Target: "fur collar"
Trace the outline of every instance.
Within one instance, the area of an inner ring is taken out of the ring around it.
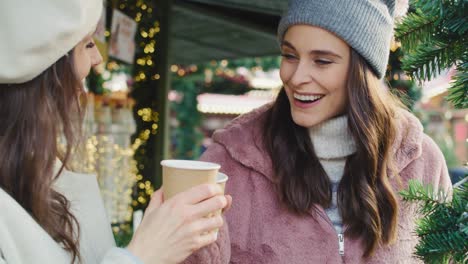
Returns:
[[[258,172],[273,181],[272,161],[263,146],[262,137],[263,137],[260,124],[264,121],[266,112],[272,105],[271,103],[254,110],[235,119],[224,128],[216,131],[213,136],[214,141],[224,146],[232,158],[243,165],[253,170]],[[397,171],[400,172],[412,161],[421,156],[422,152],[423,128],[418,119],[413,115],[405,110],[400,110],[396,112],[397,126],[397,134],[392,148],[395,156],[396,166]]]

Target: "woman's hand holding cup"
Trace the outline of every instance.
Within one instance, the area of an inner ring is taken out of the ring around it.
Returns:
[[[224,197],[222,188],[216,184],[203,184],[191,188],[188,190],[177,194],[163,203],[163,195],[162,190],[157,191],[153,196],[143,218],[142,222],[136,232],[127,248],[131,252],[146,264],[165,264],[180,263],[195,251],[216,241],[217,237],[217,232],[211,232],[219,228],[223,225],[223,219],[220,214],[209,217],[206,216],[216,211],[226,208],[231,202],[231,197]]]

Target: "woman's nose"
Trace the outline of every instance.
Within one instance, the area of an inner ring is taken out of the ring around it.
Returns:
[[[307,65],[303,63],[299,63],[296,68],[290,80],[291,84],[295,86],[299,86],[302,84],[308,83],[308,82],[312,81],[312,69]]]
[[[100,54],[99,50],[96,49],[96,51],[93,57],[92,64],[93,67],[99,65],[101,62],[102,64],[103,58],[101,54]]]

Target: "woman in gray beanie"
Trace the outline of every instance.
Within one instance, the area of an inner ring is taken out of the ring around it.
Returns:
[[[68,263],[149,264],[166,264],[179,263],[195,250],[216,241],[217,234],[213,232],[206,232],[221,227],[223,221],[221,217],[205,218],[207,214],[222,209],[228,202],[217,185],[205,185],[196,187],[162,203],[162,192],[154,194],[142,222],[127,249],[117,248],[105,212],[95,177],[71,172],[65,169],[78,132],[73,129],[80,126],[72,123],[75,118],[82,115],[79,99],[84,91],[82,82],[92,67],[103,61],[91,37],[102,11],[102,0],[2,0],[0,5],[0,116],[0,264],[64,264]],[[68,145],[62,162],[58,161],[57,135],[62,129]]]
[[[382,84],[387,64],[393,25],[395,0],[293,0],[277,28],[282,57],[280,71],[283,87],[274,103],[260,108],[237,119],[213,135],[213,143],[204,154],[202,160],[220,163],[222,171],[231,177],[225,189],[234,199],[232,209],[226,214],[230,239],[220,240],[189,258],[192,263],[211,263],[210,258],[232,263],[302,264],[307,263],[419,263],[412,253],[417,242],[414,231],[417,214],[414,206],[402,203],[397,192],[406,187],[409,179],[416,179],[445,190],[450,190],[451,185],[443,155],[433,141],[425,134],[419,121],[399,104]]]

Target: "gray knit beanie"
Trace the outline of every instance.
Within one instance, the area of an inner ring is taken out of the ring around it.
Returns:
[[[290,0],[288,10],[281,20],[278,27],[278,38],[281,43],[285,33],[290,26],[298,24],[306,24],[320,27],[334,33],[346,42],[366,60],[369,65],[374,71],[378,78],[384,77],[388,61],[391,40],[393,32],[393,20],[395,9],[395,0]]]

